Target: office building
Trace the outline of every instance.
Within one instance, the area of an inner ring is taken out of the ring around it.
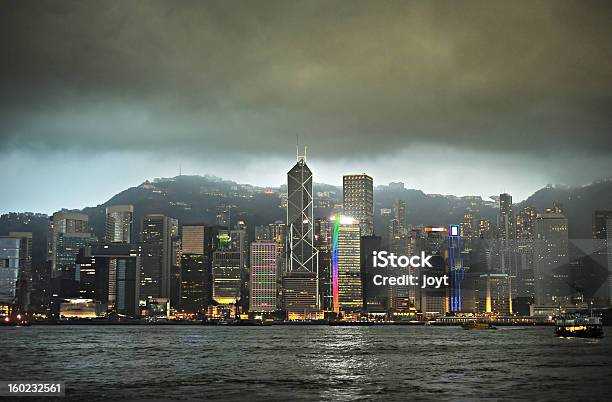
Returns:
[[[134,210],[132,205],[116,205],[114,206],[110,206],[106,208],[106,214],[105,237],[106,241],[112,243],[132,243],[133,217]]]
[[[320,306],[323,310],[328,312],[333,310],[332,268],[333,229],[333,226],[328,218],[316,218],[314,224],[315,228],[314,241],[318,254],[319,280],[319,294]]]
[[[238,221],[233,229],[229,231],[230,240],[227,246],[229,250],[239,252],[240,260],[241,280],[240,289],[240,296],[239,298],[241,307],[243,311],[248,311],[249,301],[249,240],[247,227],[244,221]]]
[[[306,156],[298,155],[296,165],[288,172],[287,199],[288,261],[283,279],[283,307],[287,314],[292,314],[296,317],[305,316],[309,310],[315,310],[319,309],[318,274],[318,259],[317,252],[314,246],[313,225],[313,175],[306,163]]]
[[[172,241],[178,231],[178,221],[174,219],[161,214],[148,214],[142,217],[140,234],[142,251],[140,276],[141,288],[140,294],[141,302],[146,303],[146,299],[151,297],[156,298],[170,298],[171,288],[171,271],[176,257],[173,253]]]
[[[33,291],[37,294],[42,284],[38,281],[35,282],[36,288],[34,285],[32,267],[32,256],[33,236],[31,232],[9,232],[8,238],[19,239],[19,270],[17,286],[17,304],[21,312],[22,311],[29,311],[31,301],[30,297]]]
[[[61,211],[54,213],[50,219],[49,224],[47,250],[47,259],[50,263],[51,267],[51,278],[57,278],[62,277],[67,272],[69,277],[73,272],[76,257],[80,248],[96,240],[89,230],[88,216],[82,213]]]
[[[228,311],[234,307],[240,299],[242,287],[242,269],[241,262],[242,260],[240,251],[216,250],[213,254],[213,259],[212,276],[213,288],[212,296],[215,302],[222,307],[226,307]]]
[[[181,280],[181,298],[180,307],[184,312],[197,313],[205,312],[211,300],[211,266],[212,246],[211,229],[202,224],[192,224],[182,226]]]
[[[374,267],[373,260],[373,251],[381,251],[382,243],[382,238],[379,236],[361,236],[360,250],[361,276],[363,291],[363,307],[369,313],[384,313],[387,311],[389,287],[388,285],[375,285],[373,280],[374,276],[381,273],[380,268]]]
[[[546,212],[537,215],[535,229],[535,270],[534,274],[535,294],[535,303],[540,306],[545,305],[559,306],[564,304],[567,301],[559,297],[558,288],[567,286],[568,278],[564,277],[563,270],[569,264],[568,248],[569,244],[568,239],[568,220],[563,214],[556,212]]]
[[[333,267],[332,271],[333,303],[335,312],[345,311],[357,311],[362,309],[363,305],[363,297],[361,271],[360,236],[360,224],[358,220],[337,214],[329,220],[333,225],[333,250],[332,261]]]
[[[485,274],[481,274],[476,289],[476,293],[477,303],[475,312],[506,316],[512,314],[512,291],[511,278],[508,274],[500,273],[489,273]]]
[[[592,228],[592,232],[595,250],[595,254],[602,257],[606,262],[608,274],[606,282],[607,284],[607,295],[600,291],[600,295],[608,298],[608,305],[612,305],[612,210],[597,210],[593,212]]]
[[[0,303],[4,304],[15,305],[18,303],[17,297],[18,295],[18,280],[20,273],[20,242],[19,238],[7,237],[0,237]]]
[[[347,175],[343,176],[343,207],[344,215],[356,219],[360,222],[361,234],[364,236],[372,236],[374,233],[374,225],[373,218],[374,214],[373,199],[373,179],[369,175],[365,174]]]
[[[277,265],[278,257],[276,243],[272,242],[253,242],[250,247],[250,298],[249,311],[258,313],[263,312],[271,312],[276,310],[277,288]]]
[[[99,302],[105,310],[111,312],[132,317],[140,316],[139,305],[140,301],[141,247],[135,244],[119,243],[99,243],[82,248],[77,259],[77,282],[79,282],[79,299],[89,299]]]

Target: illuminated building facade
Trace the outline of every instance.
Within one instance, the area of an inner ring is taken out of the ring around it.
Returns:
[[[242,273],[241,260],[241,255],[240,251],[222,251],[218,250],[213,253],[212,282],[213,280],[213,298],[219,305],[226,306],[233,306],[240,300],[241,290],[241,277]]]
[[[463,311],[463,303],[462,288],[461,284],[465,277],[465,272],[463,263],[461,227],[460,225],[449,225],[449,254],[450,288],[450,312],[459,312]]]
[[[477,286],[477,303],[476,312],[489,314],[506,316],[512,314],[512,294],[511,279],[510,275],[503,273],[490,273],[486,274],[481,274]]]
[[[351,217],[342,216],[338,214],[329,219],[334,226],[333,245],[333,277],[332,281],[333,291],[334,311],[337,313],[341,311],[354,311],[362,309],[363,305],[363,296],[361,272],[360,249],[361,242],[360,235],[360,225],[359,221]]]
[[[250,299],[249,311],[254,312],[271,312],[276,310],[277,286],[277,269],[278,257],[276,243],[272,242],[253,242],[250,247]]]

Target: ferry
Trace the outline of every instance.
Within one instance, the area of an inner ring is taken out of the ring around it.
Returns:
[[[474,329],[479,330],[496,330],[497,328],[489,322],[484,322],[468,321],[470,322],[463,323],[462,326],[463,329],[468,330]]]
[[[577,316],[570,318],[560,318],[556,320],[555,330],[555,334],[560,337],[573,337],[594,338],[603,337],[603,328],[601,318],[592,316],[589,317]]]

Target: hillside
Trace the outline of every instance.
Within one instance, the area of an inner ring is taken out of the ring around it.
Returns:
[[[162,213],[178,219],[181,224],[201,222],[214,224],[218,213],[231,205],[231,221],[244,220],[252,231],[254,226],[287,219],[281,203],[286,190],[285,186],[274,188],[263,188],[221,179],[213,176],[179,176],[173,178],[159,179],[126,189],[102,204],[82,209],[89,215],[91,226],[98,237],[103,237],[106,206],[118,204],[133,204],[135,208],[135,230],[139,229],[140,218],[147,213]],[[408,224],[444,225],[461,221],[464,211],[469,207],[474,213],[475,218],[495,218],[497,211],[490,201],[485,201],[478,197],[457,197],[450,195],[426,194],[419,190],[402,188],[397,186],[376,186],[374,195],[375,209],[375,233],[385,235],[389,217],[380,216],[380,208],[392,208],[394,201],[400,199],[405,201]],[[531,205],[541,210],[552,205],[554,201],[561,202],[569,219],[570,238],[589,238],[591,234],[592,214],[595,209],[612,209],[612,180],[608,179],[577,188],[547,187],[539,190],[523,202],[515,205],[516,210],[526,205]],[[12,213],[0,216],[0,235],[21,230],[34,232],[34,261],[40,263],[45,259],[47,215],[27,213]],[[342,202],[342,188],[330,185],[315,183],[315,217],[329,216],[334,206]]]

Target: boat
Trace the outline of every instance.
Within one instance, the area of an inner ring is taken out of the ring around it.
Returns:
[[[603,327],[600,317],[588,316],[576,316],[574,317],[562,317],[556,320],[555,329],[555,334],[560,337],[572,337],[593,338],[597,338],[603,336]]]
[[[483,322],[469,321],[467,322],[462,324],[462,328],[465,330],[469,330],[473,329],[480,330],[495,330],[498,328],[494,326],[489,322]]]
[[[31,325],[29,321],[26,316],[22,316],[21,314],[16,314],[18,315],[11,316],[7,316],[1,317],[0,322],[0,326],[17,326],[21,327],[25,326],[29,326]]]

